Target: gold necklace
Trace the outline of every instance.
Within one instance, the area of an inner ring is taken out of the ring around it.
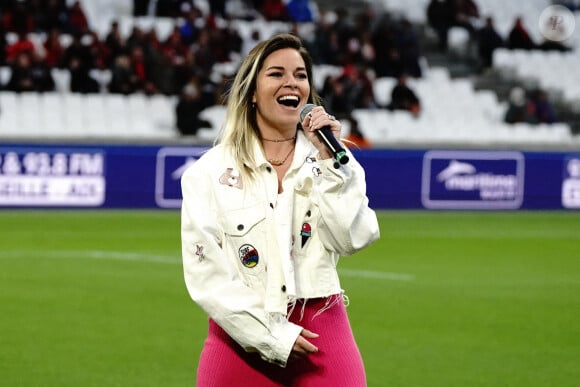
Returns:
[[[280,166],[284,164],[287,160],[294,149],[294,146],[292,146],[289,152],[285,157],[283,160],[273,159],[267,159],[268,162],[274,166]]]
[[[279,139],[267,139],[260,136],[260,138],[264,141],[273,142],[277,143],[290,141],[295,140],[297,135],[295,133],[294,136],[290,137],[291,138]]]

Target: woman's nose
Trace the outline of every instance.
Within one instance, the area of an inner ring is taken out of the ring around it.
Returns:
[[[285,85],[293,87],[295,87],[297,86],[297,82],[296,77],[292,76],[294,75],[290,75],[286,77],[285,82],[286,80]]]

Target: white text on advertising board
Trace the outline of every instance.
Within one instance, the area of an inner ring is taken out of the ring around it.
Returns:
[[[45,152],[25,152],[10,151],[0,153],[0,206],[85,206],[90,207],[103,205],[105,198],[104,155],[99,152],[59,152],[55,153]]]

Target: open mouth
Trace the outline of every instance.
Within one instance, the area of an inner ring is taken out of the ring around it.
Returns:
[[[300,100],[298,96],[292,95],[285,95],[277,99],[277,102],[282,105],[295,108],[298,107]]]

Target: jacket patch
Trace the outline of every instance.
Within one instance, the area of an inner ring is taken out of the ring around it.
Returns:
[[[243,244],[239,249],[239,257],[244,267],[251,268],[255,267],[259,261],[259,254],[255,247],[249,244]]]
[[[311,227],[309,223],[303,223],[300,234],[302,237],[302,243],[301,245],[303,248],[309,238],[311,237]]]
[[[240,189],[244,188],[243,187],[241,176],[240,177],[239,173],[232,168],[227,168],[225,172],[220,176],[219,181],[221,184]]]
[[[312,172],[314,177],[319,177],[322,173],[321,169],[316,165],[317,159],[314,157],[306,157],[306,163],[312,164],[316,164],[312,167]]]
[[[201,262],[204,260],[205,256],[203,250],[204,249],[202,245],[196,244],[196,250],[195,254],[198,258],[199,262]]]

